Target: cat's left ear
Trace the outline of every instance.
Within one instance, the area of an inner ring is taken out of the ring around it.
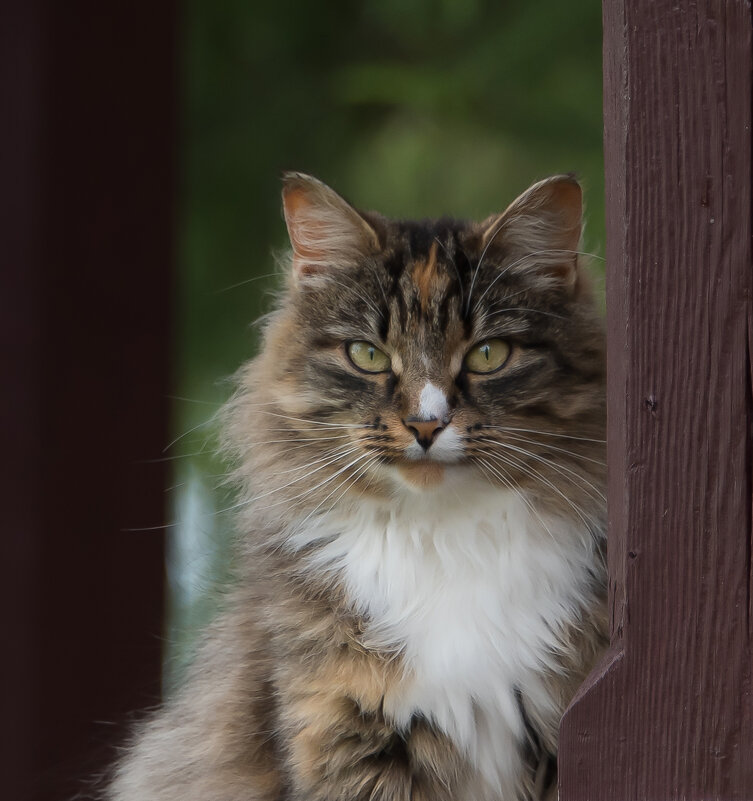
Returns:
[[[577,180],[571,175],[558,175],[536,183],[523,193],[501,214],[490,217],[482,223],[481,250],[495,252],[504,257],[505,268],[534,275],[542,283],[555,283],[567,289],[575,289],[578,282],[578,253],[582,231],[582,190]]]
[[[285,219],[293,252],[293,266],[295,277],[300,280],[349,267],[371,253],[379,250],[379,239],[372,226],[346,201],[332,189],[312,176],[292,172],[284,174],[282,195]]]

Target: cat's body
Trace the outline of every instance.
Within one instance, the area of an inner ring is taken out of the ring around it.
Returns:
[[[235,459],[241,488],[239,581],[218,621],[212,626],[184,689],[145,726],[120,766],[110,794],[113,801],[501,801],[554,797],[558,724],[564,708],[605,642],[603,535],[605,523],[603,493],[604,374],[602,332],[575,256],[580,229],[580,189],[566,176],[536,185],[503,214],[484,223],[396,223],[356,212],[326,186],[294,174],[286,180],[285,209],[295,256],[289,293],[267,328],[264,351],[244,372],[226,417],[226,447]]]

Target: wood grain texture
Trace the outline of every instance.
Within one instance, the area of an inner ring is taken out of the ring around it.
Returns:
[[[753,611],[751,607],[751,350],[753,270],[751,260],[751,7],[742,0],[604,0],[605,138],[608,245],[609,549],[612,650],[576,697],[561,725],[560,800],[569,801],[753,799]]]

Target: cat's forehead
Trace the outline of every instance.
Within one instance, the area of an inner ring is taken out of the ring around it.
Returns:
[[[413,351],[420,351],[425,362],[428,353],[439,353],[448,345],[460,341],[465,335],[464,285],[471,268],[469,260],[459,243],[462,226],[455,222],[405,224],[394,239],[391,256],[387,261],[390,278],[390,313],[389,340],[408,355]]]
[[[451,220],[430,221],[401,223],[392,239],[388,264],[397,289],[411,308],[426,315],[437,305],[446,303],[448,297],[462,292],[462,284],[470,269],[471,262],[462,243],[465,227],[464,223]]]
[[[468,261],[467,251],[473,247],[472,236],[472,225],[464,221],[447,218],[433,220],[411,221],[393,221],[387,239],[387,251],[391,251],[394,259],[405,269],[414,263],[432,260],[440,266],[459,259],[464,262]]]

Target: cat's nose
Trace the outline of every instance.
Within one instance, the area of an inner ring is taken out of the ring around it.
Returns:
[[[445,425],[442,420],[436,419],[425,420],[421,419],[408,417],[402,422],[414,436],[416,440],[426,452],[429,448],[440,432],[444,429]]]

